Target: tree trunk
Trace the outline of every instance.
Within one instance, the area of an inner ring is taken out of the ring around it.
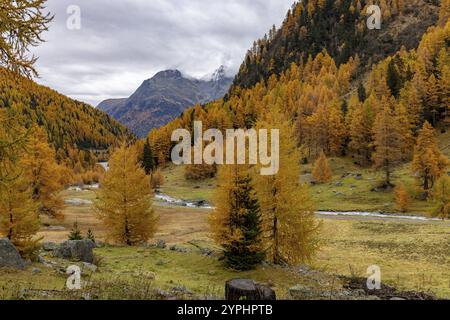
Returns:
[[[278,247],[279,243],[278,245],[278,219],[275,215],[274,219],[273,232],[273,239],[274,243],[273,248],[273,261],[274,263],[278,263],[279,262]]]
[[[259,284],[255,284],[252,280],[246,279],[234,279],[226,282],[225,289],[225,299],[233,301],[246,300],[254,301],[255,300],[276,300],[276,296],[274,290],[269,287]]]

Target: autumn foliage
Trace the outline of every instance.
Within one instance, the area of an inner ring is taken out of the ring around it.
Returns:
[[[324,153],[322,152],[316,162],[315,162],[312,174],[314,181],[318,183],[325,183],[331,181],[332,177],[331,171],[329,167],[328,161]]]
[[[409,195],[407,190],[404,185],[398,185],[395,189],[395,200],[397,209],[402,212],[407,212],[411,202],[411,199]]]
[[[107,227],[109,239],[120,244],[133,245],[146,241],[154,235],[156,228],[157,219],[152,208],[152,197],[153,193],[150,187],[150,179],[145,173],[138,160],[136,149],[122,145],[112,155],[109,164],[110,168],[102,181],[102,187],[98,193],[98,200],[95,205],[96,212],[98,216],[104,223]]]

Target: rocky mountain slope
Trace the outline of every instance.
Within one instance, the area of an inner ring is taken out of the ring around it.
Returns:
[[[181,114],[185,109],[198,103],[202,104],[222,97],[228,90],[232,82],[232,78],[226,76],[224,67],[222,66],[207,80],[194,79],[186,77],[179,70],[168,70],[157,73],[154,77],[143,82],[141,86],[128,98],[120,99],[112,99],[101,102],[98,107],[129,128],[139,136],[145,136],[151,129],[162,126]]]

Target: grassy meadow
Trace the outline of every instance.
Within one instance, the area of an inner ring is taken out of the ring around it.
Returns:
[[[171,206],[156,201],[154,206],[160,220],[158,231],[153,241],[164,240],[167,244],[165,250],[154,246],[132,247],[103,247],[95,249],[99,267],[96,273],[87,272],[83,278],[88,284],[88,293],[98,298],[160,298],[165,291],[182,298],[222,298],[224,282],[230,278],[247,277],[273,286],[280,298],[289,298],[289,287],[300,284],[320,293],[315,298],[327,299],[332,296],[331,292],[343,290],[341,276],[365,277],[368,266],[377,264],[381,269],[383,282],[403,290],[423,291],[432,293],[441,298],[450,298],[450,222],[432,221],[402,221],[353,217],[322,217],[321,249],[311,265],[314,271],[300,272],[296,268],[288,269],[266,264],[253,271],[241,272],[225,269],[219,259],[220,251],[209,238],[207,218],[210,210]],[[50,298],[60,298],[63,294],[75,299],[64,289],[67,276],[63,271],[70,262],[51,258],[48,252],[46,258],[61,266],[59,269],[42,267],[42,264],[33,264],[24,271],[10,271],[3,273],[0,282],[0,298],[35,298],[34,292],[44,293]],[[90,203],[96,199],[95,190],[66,190],[63,194],[65,200],[81,199],[86,201],[78,205],[70,204],[65,207],[65,217],[64,221],[46,220],[39,234],[46,241],[60,242],[66,240],[72,224],[77,221],[84,235],[90,227],[98,240],[106,240],[106,231],[94,214]],[[341,188],[349,195],[342,198],[332,197],[328,201],[326,194],[333,193],[335,183],[311,187],[321,209],[335,208],[340,203],[338,210],[381,210],[379,203],[392,201],[388,193],[373,193],[373,198],[367,198],[368,191],[364,194],[366,180],[357,180],[351,177],[346,177]],[[182,167],[169,167],[164,173],[167,181],[161,192],[185,199],[211,200],[215,184],[214,180],[198,183],[184,181]],[[336,160],[331,162],[336,178],[349,168],[338,169],[343,163]],[[360,171],[364,179],[374,178],[369,171]],[[149,284],[146,291],[142,293],[142,281]],[[357,185],[353,193],[349,193],[350,184]],[[406,169],[401,169],[399,175],[408,176]],[[413,207],[420,213],[420,203]],[[35,274],[32,268],[39,268],[41,272]],[[120,288],[114,288],[120,282]]]

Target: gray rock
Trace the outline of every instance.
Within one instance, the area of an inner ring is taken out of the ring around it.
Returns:
[[[83,271],[86,270],[87,270],[92,273],[94,273],[97,271],[98,267],[95,265],[90,263],[84,262],[83,263]]]
[[[166,242],[163,240],[158,240],[156,244],[156,248],[163,249],[167,248],[166,247]]]
[[[188,252],[188,249],[180,247],[179,247],[176,245],[172,245],[170,248],[171,251],[180,252],[180,253],[184,253]]]
[[[24,261],[15,247],[9,240],[5,238],[6,239],[0,239],[0,268],[2,267],[6,267],[18,269],[24,269],[25,265]]]
[[[338,187],[342,187],[343,186],[343,182],[341,181],[339,181],[335,183],[335,186]]]
[[[309,287],[302,285],[297,285],[295,286],[290,288],[289,290],[289,294],[290,294],[292,298],[297,299],[310,298],[314,296],[314,294],[313,290]]]
[[[389,300],[396,301],[403,301],[406,299],[398,297],[397,297],[393,297]]]
[[[212,256],[214,253],[211,249],[207,248],[200,248],[200,254],[206,256]]]
[[[73,260],[78,260],[83,262],[92,263],[94,262],[93,248],[95,248],[95,244],[90,240],[71,240],[64,242],[57,247],[52,253],[54,257]]]
[[[56,243],[52,242],[43,242],[42,245],[42,249],[45,251],[51,251],[55,250],[58,246]]]
[[[266,285],[256,283],[252,280],[248,279],[233,279],[226,282],[225,287],[225,299],[233,301],[243,300],[276,300],[276,295],[273,289]]]
[[[33,274],[40,274],[42,271],[38,268],[33,268],[32,271]]]

